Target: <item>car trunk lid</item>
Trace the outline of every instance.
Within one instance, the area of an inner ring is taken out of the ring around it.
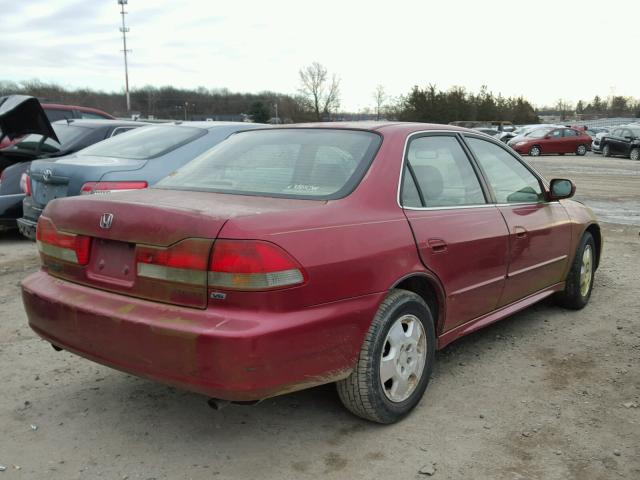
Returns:
[[[99,182],[104,175],[115,172],[126,172],[140,169],[146,164],[146,160],[140,160],[106,157],[74,155],[63,157],[54,161],[39,160],[32,163],[30,173],[33,199],[41,207],[46,206],[51,200],[68,196],[80,195],[82,186],[89,182]]]
[[[51,202],[42,215],[39,229],[45,234],[42,224],[54,230],[53,235],[68,235],[64,239],[69,251],[61,252],[51,248],[41,240],[39,244],[44,263],[51,274],[71,281],[140,298],[205,309],[207,302],[207,272],[212,247],[226,221],[235,216],[256,215],[310,206],[308,201],[157,189],[112,194],[111,196],[82,196]],[[82,243],[84,251],[73,251]]]

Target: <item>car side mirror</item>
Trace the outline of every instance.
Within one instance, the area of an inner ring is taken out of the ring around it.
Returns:
[[[572,181],[567,179],[553,179],[550,183],[549,195],[551,200],[558,200],[572,197],[575,194],[576,188]]]
[[[627,140],[633,140],[634,137],[630,136],[625,136],[624,138]]]
[[[551,137],[551,135],[547,134],[543,137],[546,139],[550,139]]]

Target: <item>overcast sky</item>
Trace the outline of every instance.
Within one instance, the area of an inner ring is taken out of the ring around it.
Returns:
[[[254,92],[267,90],[294,94],[299,86],[298,69],[316,60],[341,77],[342,107],[355,112],[373,105],[372,92],[379,83],[393,96],[407,93],[413,85],[425,86],[431,82],[444,89],[457,85],[476,91],[484,84],[506,96],[524,95],[538,106],[552,104],[560,97],[573,102],[611,94],[640,97],[640,27],[640,0],[529,1],[453,0],[429,1],[280,0],[173,0],[129,0],[128,11],[131,86],[225,87],[233,91]],[[0,0],[0,79],[16,81],[34,79],[56,82],[68,87],[90,87],[110,91],[123,90],[124,80],[118,0]]]

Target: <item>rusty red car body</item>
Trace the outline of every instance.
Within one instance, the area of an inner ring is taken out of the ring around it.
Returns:
[[[422,124],[320,124],[286,129],[307,128],[374,132],[381,140],[374,158],[351,193],[334,201],[150,188],[103,197],[78,197],[50,202],[41,218],[60,232],[68,232],[92,239],[91,259],[84,266],[51,257],[42,250],[44,268],[23,280],[22,293],[31,328],[52,344],[111,367],[218,398],[237,401],[256,400],[345,378],[352,372],[371,322],[387,294],[396,287],[419,293],[433,310],[438,348],[563,289],[580,238],[587,230],[594,236],[599,255],[602,242],[596,220],[587,208],[572,200],[550,200],[549,184],[538,176],[545,199],[540,202],[505,204],[490,198],[477,207],[403,208],[399,192],[408,143],[423,135],[443,135],[455,139],[474,163],[468,139],[487,141],[522,161],[499,142],[464,128]],[[131,284],[121,279],[102,279],[94,263],[103,242],[124,241],[135,250],[140,244],[162,248],[177,244],[187,238],[204,240],[203,251],[215,250],[220,239],[268,242],[284,250],[303,269],[304,279],[292,287],[273,290],[243,291],[206,287],[206,297],[197,291],[139,278],[135,296],[130,295]],[[112,215],[110,229],[101,228],[100,219],[107,211]],[[492,194],[479,172],[485,195]]]

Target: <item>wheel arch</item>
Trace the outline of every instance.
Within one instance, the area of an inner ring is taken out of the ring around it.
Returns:
[[[416,272],[407,275],[398,280],[392,285],[391,289],[401,289],[413,292],[421,297],[427,304],[431,308],[431,312],[434,317],[435,328],[437,337],[442,332],[445,318],[445,295],[444,290],[438,280],[427,273],[423,272]]]
[[[598,268],[600,261],[603,244],[602,233],[601,235],[601,230],[598,224],[593,223],[588,225],[584,232],[589,232],[592,236],[594,240],[596,251],[595,261],[595,265],[596,269]]]

